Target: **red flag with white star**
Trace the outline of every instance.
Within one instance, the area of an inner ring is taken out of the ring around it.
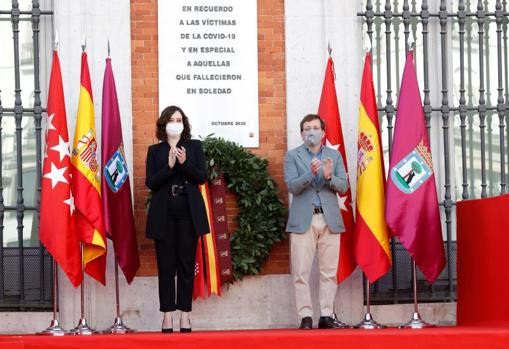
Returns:
[[[326,140],[327,146],[337,149],[340,153],[344,162],[344,168],[348,170],[347,162],[344,143],[336,91],[334,82],[335,78],[332,58],[329,57],[326,69],[318,113],[325,122],[326,126]],[[344,222],[346,231],[341,234],[340,253],[339,264],[337,274],[337,279],[340,283],[347,278],[356,268],[356,262],[353,249],[354,245],[354,230],[355,226],[353,217],[351,191],[349,187],[346,193],[338,196],[342,218]]]
[[[58,53],[54,51],[48,95],[46,145],[44,157],[41,191],[40,226],[39,236],[42,243],[67,275],[70,280],[75,287],[79,286],[82,280],[80,245],[74,223],[74,200],[71,189],[69,141],[61,74]]]

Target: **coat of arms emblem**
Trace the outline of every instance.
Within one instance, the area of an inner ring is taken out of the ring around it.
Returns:
[[[432,160],[431,155],[428,149],[422,141],[406,156],[393,168],[390,174],[391,179],[398,189],[407,194],[410,194],[414,192],[428,179],[432,176],[433,172]]]
[[[114,152],[112,156],[109,160],[104,167],[104,175],[109,188],[115,193],[118,192],[128,177],[128,171],[127,166],[124,155],[123,147],[121,144],[118,149]]]

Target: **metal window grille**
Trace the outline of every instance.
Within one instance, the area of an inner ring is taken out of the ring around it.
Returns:
[[[41,11],[39,1],[12,1],[0,0],[0,168],[0,310],[14,310],[51,309],[51,276],[51,258],[38,241],[38,220],[40,201],[41,164],[42,144],[41,126],[42,116],[46,111],[42,106],[40,85],[41,19],[46,26],[50,22],[52,11]]]
[[[446,267],[434,285],[429,285],[418,271],[418,299],[423,302],[454,301],[456,297],[456,254],[455,201],[503,194],[507,191],[506,177],[509,161],[509,154],[506,150],[509,134],[507,126],[508,76],[508,48],[507,33],[509,18],[506,0],[465,1],[427,0],[414,1],[382,0],[365,0],[362,14],[366,31],[364,40],[371,40],[373,53],[373,68],[379,115],[383,131],[385,159],[387,166],[392,143],[394,120],[401,76],[410,36],[414,37],[416,62],[426,124],[430,136],[440,204],[447,263]],[[393,260],[393,267],[390,273],[371,286],[373,304],[410,302],[412,298],[412,269],[408,252],[394,239],[391,243]]]

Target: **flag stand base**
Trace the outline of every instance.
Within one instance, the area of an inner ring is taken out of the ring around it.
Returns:
[[[104,329],[104,333],[115,334],[131,333],[135,331],[124,325],[122,320],[120,317],[116,317],[112,326],[105,330]]]
[[[56,336],[62,336],[68,334],[63,328],[59,326],[59,324],[58,320],[54,319],[51,322],[49,327],[44,330],[40,332],[36,333],[37,335]]]
[[[96,331],[89,327],[85,318],[81,318],[77,326],[69,331],[71,333],[69,334],[80,335],[92,335],[100,333]]]
[[[408,322],[399,326],[399,328],[408,328],[415,329],[430,328],[437,327],[434,325],[429,323],[422,319],[419,313],[420,312],[414,312],[411,320]]]
[[[352,327],[354,328],[367,329],[380,329],[385,328],[387,327],[373,320],[371,313],[367,312],[368,313],[365,313],[364,319],[358,324],[354,326]]]

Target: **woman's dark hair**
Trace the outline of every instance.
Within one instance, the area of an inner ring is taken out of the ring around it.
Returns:
[[[317,114],[308,114],[301,120],[300,124],[300,128],[301,132],[303,131],[303,127],[304,123],[309,122],[315,120],[320,120],[321,128],[324,132],[325,130],[325,123],[323,119]]]
[[[156,124],[156,137],[161,141],[166,141],[167,139],[166,129],[166,125],[170,120],[171,116],[178,111],[182,116],[183,130],[180,139],[186,141],[191,139],[190,126],[189,122],[187,117],[181,108],[177,106],[168,106],[162,111],[160,116]]]

